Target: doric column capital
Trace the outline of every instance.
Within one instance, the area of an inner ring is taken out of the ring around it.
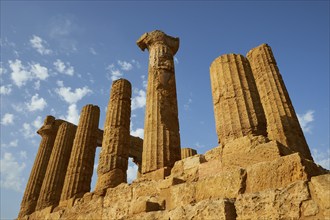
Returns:
[[[54,116],[49,115],[45,117],[44,123],[41,128],[37,131],[38,134],[42,136],[45,135],[54,134],[55,136],[58,126],[55,125],[57,124]]]
[[[178,50],[179,46],[179,38],[170,36],[159,30],[156,30],[151,32],[145,33],[137,40],[137,44],[143,52],[146,48],[150,51],[150,47],[151,48],[155,46],[160,45],[169,47],[171,51],[173,56],[175,55]]]

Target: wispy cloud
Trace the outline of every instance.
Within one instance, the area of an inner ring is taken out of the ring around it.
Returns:
[[[39,98],[39,94],[35,94],[31,99],[30,102],[26,103],[27,108],[30,112],[40,110],[42,111],[47,105],[47,103],[45,99],[41,97],[42,98]]]
[[[118,60],[117,62],[120,67],[123,71],[129,71],[133,69],[133,65],[130,63],[126,61],[124,61]]]
[[[138,128],[134,130],[129,131],[131,132],[130,133],[132,136],[139,137],[143,139],[144,135],[144,129],[142,128]]]
[[[117,68],[116,68],[114,64],[110,64],[106,69],[107,70],[106,77],[110,80],[114,81],[118,79],[122,76],[123,76],[122,72]]]
[[[34,80],[32,79],[44,80],[48,78],[49,76],[47,67],[42,66],[38,63],[31,64],[25,65],[22,64],[21,60],[15,59],[17,60],[13,61],[9,60],[9,65],[12,72],[11,73],[11,78],[15,85],[19,87],[23,86],[24,85],[29,81]]]
[[[313,110],[309,110],[304,114],[297,114],[298,119],[302,129],[305,133],[311,133],[312,131],[312,127],[311,122],[315,121],[314,120],[314,112]]]
[[[145,107],[146,103],[146,93],[143,89],[139,90],[135,88],[133,91],[134,96],[133,96],[132,100],[132,104],[131,106],[132,110],[135,110],[136,109]]]
[[[135,180],[137,176],[138,167],[134,162],[133,163],[131,158],[130,157],[129,160],[127,172],[127,182],[130,183],[134,180]]]
[[[55,91],[60,97],[61,99],[70,104],[74,104],[76,103],[87,95],[92,93],[92,90],[89,89],[88,86],[84,86],[83,88],[77,88],[73,91],[71,91],[71,87],[64,87],[56,88]]]
[[[33,48],[37,50],[37,52],[41,54],[42,55],[47,55],[52,53],[52,50],[46,48],[47,42],[40,37],[35,35],[32,35],[34,36],[30,39],[30,43]]]
[[[12,125],[14,122],[14,115],[9,113],[7,113],[2,117],[1,122],[1,124],[5,126],[8,125]]]
[[[17,160],[13,155],[12,153],[6,152],[5,152],[0,160],[1,180],[0,179],[1,185],[1,187],[6,189],[10,189],[15,191],[22,192],[23,190],[23,183],[25,180],[23,177],[23,172],[25,169],[26,165],[24,162],[20,163]]]
[[[11,87],[13,86],[10,84],[6,85],[2,85],[0,88],[0,94],[3,95],[9,95],[11,93],[12,89]]]
[[[320,152],[318,149],[312,148],[312,155],[314,159],[315,163],[316,163],[322,166],[322,167],[327,169],[330,170],[330,150],[328,149],[324,152]]]
[[[64,118],[63,119],[74,124],[78,124],[79,118],[79,113],[77,107],[77,105],[75,104],[71,104],[68,106],[67,115],[65,116],[60,116],[60,118]]]
[[[98,55],[98,54],[94,48],[92,47],[89,48],[89,49],[92,55],[93,54],[94,55]]]
[[[186,111],[190,110],[190,106],[192,102],[192,100],[190,97],[187,102],[184,104],[184,108]]]
[[[60,73],[61,73],[72,76],[74,75],[74,67],[72,67],[68,61],[65,65],[65,63],[59,59],[57,59],[53,64],[56,70]]]
[[[20,130],[21,133],[23,134],[24,138],[29,139],[34,138],[36,135],[36,129],[32,127],[29,123],[23,123],[23,125],[21,129]]]

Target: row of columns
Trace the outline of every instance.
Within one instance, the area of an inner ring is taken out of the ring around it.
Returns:
[[[222,55],[213,61],[210,67],[211,82],[216,126],[219,142],[223,146],[234,139],[248,135],[261,135],[268,136],[269,139],[277,141],[294,152],[299,152],[304,158],[313,160],[308,146],[298,120],[286,88],[280,73],[271,49],[267,44],[263,44],[249,51],[246,58],[241,55],[231,54]]]
[[[92,105],[85,105],[81,112],[78,126],[62,120],[57,120],[52,116],[47,116],[42,127],[38,131],[42,138],[39,148],[23,197],[20,210],[18,217],[22,217],[31,213],[49,206],[55,206],[60,204],[73,197],[78,197],[90,191],[90,185],[93,173],[95,153],[98,143],[100,110],[98,106]],[[110,187],[108,185],[115,186],[110,181],[114,181],[116,186],[122,182],[126,182],[126,174],[128,159],[128,153],[130,142],[129,126],[130,122],[131,84],[126,80],[120,79],[113,82],[109,104],[106,118],[107,118],[100,157],[100,164],[98,170],[99,179],[97,186],[98,189]],[[120,178],[118,182],[118,172],[108,181],[104,181],[113,170],[120,171]]]

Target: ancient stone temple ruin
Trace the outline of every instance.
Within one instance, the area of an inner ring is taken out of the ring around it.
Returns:
[[[179,127],[175,72],[173,57],[179,49],[179,38],[169,36],[161,31],[156,30],[142,35],[136,43],[140,49],[149,51],[149,69],[145,118],[144,140],[129,134],[131,112],[131,83],[124,79],[113,81],[103,130],[99,129],[100,110],[98,106],[90,104],[83,107],[78,126],[47,115],[43,125],[37,132],[42,137],[39,148],[22,201],[18,219],[270,219],[330,219],[330,173],[314,162],[271,49],[267,44],[263,44],[249,51],[246,57],[238,54],[229,54],[221,55],[212,62],[210,68],[210,77],[218,145],[204,154],[198,154],[193,148],[181,148]],[[138,178],[128,185],[126,174],[129,156],[138,166]],[[91,191],[91,181],[95,156],[96,147],[101,147],[97,172],[97,181],[95,190]]]

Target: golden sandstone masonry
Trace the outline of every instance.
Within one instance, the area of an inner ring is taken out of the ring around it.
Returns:
[[[143,34],[137,42],[137,45],[143,50],[148,49],[149,53],[148,81],[146,103],[145,123],[142,162],[142,173],[144,174],[161,169],[165,169],[163,173],[172,168],[175,162],[181,159],[178,113],[174,62],[173,57],[179,49],[179,38],[171,37],[160,31],[157,30],[152,32]]]
[[[96,186],[96,191],[105,189],[110,187],[114,187],[122,183],[127,183],[127,176],[126,172],[128,167],[128,161],[130,141],[130,127],[131,105],[131,95],[132,91],[130,82],[124,79],[120,79],[113,82],[105,121],[103,139],[97,172],[98,174],[98,178]]]
[[[230,54],[222,55],[213,61],[210,68],[211,84],[217,132],[220,145],[210,150],[203,155],[191,148],[180,148],[180,143],[173,56],[177,52],[179,44],[178,38],[171,37],[160,31],[155,31],[144,34],[137,42],[141,49],[149,48],[149,70],[145,127],[145,140],[129,135],[131,86],[127,80],[121,79],[113,82],[104,130],[98,128],[100,109],[96,106],[88,105],[83,108],[78,126],[47,116],[43,126],[38,132],[42,137],[39,149],[24,195],[18,219],[149,219],[307,219],[330,219],[330,176],[329,172],[313,162],[288,94],[269,46],[264,44],[251,50],[245,59],[242,55]],[[97,185],[95,191],[90,192],[90,186],[96,146],[102,147],[99,161]],[[138,178],[131,183],[126,183],[127,158],[131,156],[139,168]]]

